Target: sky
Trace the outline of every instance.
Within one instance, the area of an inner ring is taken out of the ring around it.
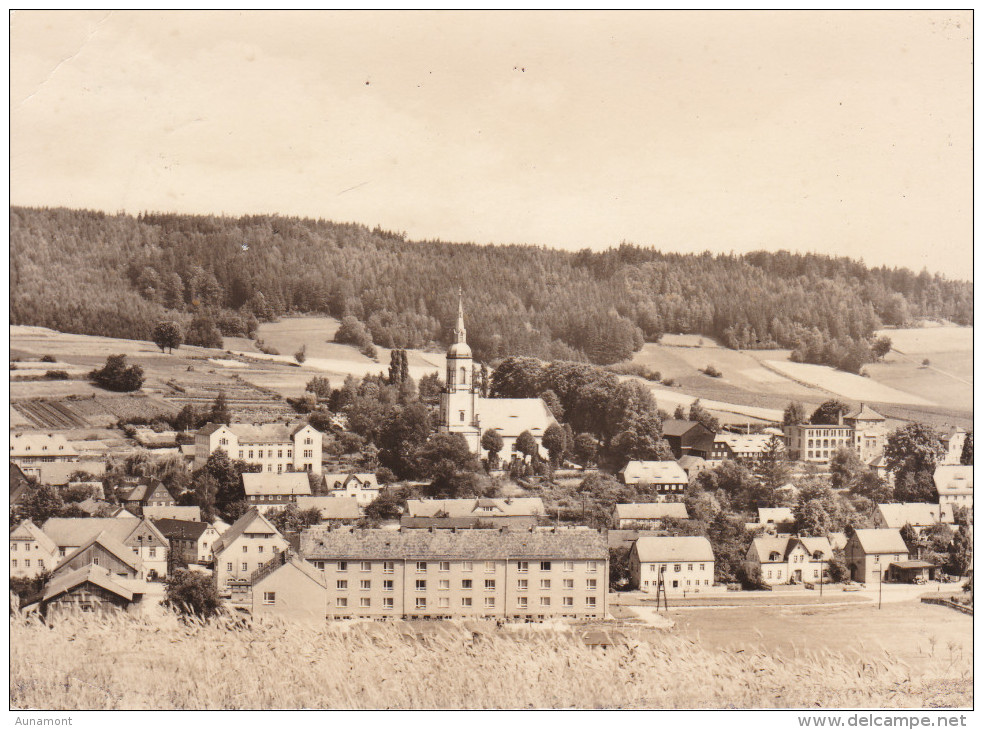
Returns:
[[[142,12],[15,11],[11,17],[11,203],[17,205],[214,214],[278,213],[376,225],[420,239],[603,249],[624,241],[679,252],[814,251],[970,279],[972,268],[972,18],[970,12]]]

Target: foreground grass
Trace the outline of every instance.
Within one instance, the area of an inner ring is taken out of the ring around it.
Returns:
[[[906,664],[884,653],[857,659],[826,652],[806,653],[791,659],[755,651],[708,650],[694,640],[670,634],[605,650],[587,648],[577,634],[552,631],[496,632],[491,625],[477,634],[458,624],[433,624],[423,636],[408,636],[392,624],[309,626],[278,621],[258,622],[247,628],[231,629],[221,622],[184,624],[174,615],[149,620],[124,616],[69,615],[48,622],[13,615],[10,622],[10,704],[11,708],[74,709],[404,708],[543,708],[947,707],[972,705],[972,668],[970,660],[942,659],[915,675]]]

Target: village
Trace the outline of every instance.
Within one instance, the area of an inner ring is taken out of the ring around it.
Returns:
[[[125,427],[142,450],[123,456],[91,442],[75,443],[53,430],[10,431],[10,586],[22,611],[147,612],[165,601],[179,610],[205,611],[187,596],[213,596],[215,605],[251,617],[271,615],[304,621],[462,619],[604,625],[677,605],[715,605],[765,593],[823,598],[857,592],[879,602],[885,594],[912,597],[934,590],[948,596],[972,589],[972,434],[958,427],[940,432],[918,424],[893,424],[864,402],[851,409],[832,400],[809,415],[790,403],[783,426],[723,429],[699,404],[661,416],[655,441],[649,397],[620,383],[621,423],[606,444],[585,428],[572,431],[575,378],[562,400],[553,388],[536,396],[514,384],[530,376],[531,362],[508,358],[492,372],[472,360],[462,298],[442,380],[415,386],[397,349],[387,374],[335,390],[315,381],[309,416],[258,423],[235,420],[220,394],[208,412],[168,435],[140,425]],[[403,408],[383,434],[366,404],[385,391],[396,393]],[[153,444],[176,440],[179,444],[155,458]]]

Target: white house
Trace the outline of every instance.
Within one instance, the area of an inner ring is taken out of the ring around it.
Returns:
[[[82,471],[98,476],[105,472],[105,460],[81,454],[76,444],[69,442],[62,434],[33,431],[10,433],[10,461],[20,467],[25,476],[35,478],[42,484],[61,485],[69,483],[72,474],[78,471]]]
[[[942,465],[959,465],[961,461],[962,450],[967,436],[966,431],[960,427],[952,427],[943,434],[942,442],[945,449],[945,453],[941,461]]]
[[[59,560],[57,545],[39,528],[29,520],[24,520],[18,525],[10,529],[9,540],[10,577],[25,577],[32,578],[43,572],[52,570]]]
[[[640,537],[634,543],[629,556],[630,571],[633,585],[642,592],[657,593],[661,582],[667,596],[681,595],[707,589],[714,583],[714,558],[710,542],[704,537]]]
[[[322,433],[307,424],[292,425],[276,423],[257,425],[238,423],[228,425],[208,423],[198,431],[195,438],[194,468],[199,468],[205,464],[209,455],[219,448],[224,449],[231,459],[260,465],[264,473],[303,472],[322,473]]]
[[[821,577],[828,576],[828,563],[833,556],[833,551],[828,539],[824,537],[807,538],[760,536],[754,539],[746,555],[746,562],[749,568],[756,568],[760,571],[761,581],[768,585],[820,582]]]
[[[323,475],[329,496],[340,497],[353,497],[359,505],[364,506],[369,504],[377,498],[380,492],[380,488],[374,474],[370,473],[335,473]]]
[[[146,518],[50,518],[44,524],[42,530],[59,548],[59,557],[63,558],[92,540],[96,536],[104,532],[123,544],[135,555],[141,559],[148,578],[166,576],[168,571],[167,556],[169,544],[165,536]]]
[[[220,593],[229,593],[230,583],[237,581],[248,581],[253,572],[289,546],[288,542],[268,520],[253,506],[243,515],[223,534],[212,545],[216,585]]]
[[[933,477],[939,500],[940,505],[948,504],[969,508],[973,508],[973,465],[947,465],[943,464],[936,467]]]

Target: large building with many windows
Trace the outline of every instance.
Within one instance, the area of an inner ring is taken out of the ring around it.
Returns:
[[[211,453],[221,448],[233,459],[260,465],[264,473],[276,473],[305,471],[322,474],[322,433],[307,424],[292,425],[279,423],[256,425],[236,423],[228,425],[208,423],[196,433],[195,442],[194,469],[202,467]]]
[[[789,458],[800,461],[827,464],[839,448],[855,448],[855,432],[852,426],[841,424],[797,424],[784,426],[785,437]]]
[[[591,530],[510,532],[506,530],[406,530],[399,532],[380,530],[333,530],[315,527],[302,533],[300,554],[325,577],[327,589],[327,618],[486,618],[539,620],[556,617],[579,618],[604,618],[607,608],[608,550],[602,534]]]

